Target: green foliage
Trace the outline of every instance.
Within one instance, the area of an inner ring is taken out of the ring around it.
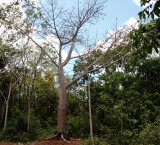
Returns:
[[[112,68],[106,69],[107,74],[100,76],[99,80],[92,80],[91,85],[92,108],[93,122],[93,128],[95,139],[95,144],[157,144],[159,141],[158,133],[159,135],[159,126],[157,122],[157,117],[159,117],[160,109],[159,105],[160,103],[159,77],[160,59],[158,58],[152,58],[146,54],[137,52],[136,54],[122,62]],[[69,115],[68,122],[68,126],[72,126],[72,129],[69,128],[70,134],[76,137],[82,136],[83,133],[89,131],[84,127],[85,120],[83,120],[80,111],[84,114],[84,110],[80,108],[81,104],[79,99],[72,100],[73,98],[69,101],[73,107],[69,109],[74,109],[70,113],[78,112],[78,107],[80,112],[75,114],[76,115]],[[80,93],[76,92],[74,98],[80,98],[84,102],[83,106],[86,106],[86,113],[88,110],[88,105],[86,99],[82,99],[85,93],[83,93],[79,90]],[[116,71],[117,66],[121,67],[121,72]],[[89,139],[83,144],[91,144]],[[82,128],[77,127],[80,125],[78,119],[80,120]],[[147,131],[151,133],[147,135]],[[76,131],[76,130],[78,130],[78,135]],[[83,137],[87,138],[87,135]]]
[[[89,117],[87,112],[82,112],[84,113],[81,113],[77,116],[68,115],[67,118],[67,130],[66,134],[69,138],[70,137],[73,136],[71,137],[87,138],[89,135],[89,126],[88,121],[89,123]]]
[[[73,92],[73,90],[70,92],[68,92],[67,97],[67,123],[66,136],[68,137],[72,136],[73,137],[77,137],[84,138],[88,137],[89,133],[89,123],[88,125],[89,118],[88,111],[85,110],[87,109],[86,106],[87,104],[86,100],[84,100],[83,94],[76,92],[78,93]]]
[[[141,6],[145,6],[147,4],[149,5],[142,11],[138,13],[140,20],[145,20],[150,17],[152,18],[152,21],[145,25],[140,25],[140,28],[134,32],[132,36],[135,41],[134,42],[134,47],[138,48],[137,47],[138,45],[141,46],[142,44],[143,52],[152,54],[152,48],[154,48],[157,53],[159,52],[160,40],[160,6],[160,1],[158,0],[154,2],[156,3],[151,3],[150,4],[151,0],[141,0]],[[156,20],[155,18],[156,16]]]
[[[40,123],[40,121],[35,117],[33,113],[30,114],[32,114],[31,117],[31,122],[30,126],[31,130],[29,131],[27,131],[27,112],[21,111],[17,108],[15,108],[14,111],[13,115],[12,113],[12,117],[8,122],[8,126],[5,132],[5,133],[2,134],[2,138],[1,139],[5,140],[3,141],[18,142],[29,142],[29,141],[37,139],[37,137],[39,134],[39,129],[41,128]]]
[[[37,72],[37,74],[36,78],[33,82],[33,78],[29,76],[30,70],[22,68],[17,68],[12,79],[13,83],[17,81],[16,77],[20,78],[16,84],[12,89],[11,96],[9,104],[9,109],[7,125],[6,131],[0,133],[0,139],[4,141],[21,142],[29,142],[37,139],[42,136],[47,136],[48,134],[52,134],[57,121],[57,109],[58,95],[57,90],[55,87],[55,83],[54,79],[55,75],[52,71],[45,71],[43,77],[41,72]],[[0,106],[3,110],[0,110],[1,117],[0,124],[0,129],[3,130],[4,119],[5,111],[5,102],[4,98],[7,99],[9,85],[11,77],[7,72],[2,74],[1,73],[0,90],[1,92],[0,97],[1,103],[0,101]],[[30,86],[31,94],[31,98],[30,102],[31,108],[30,124],[30,129],[31,130],[27,131],[28,121],[28,96],[29,88]],[[51,132],[51,126],[52,128],[52,133]]]
[[[159,144],[160,140],[160,124],[159,120],[157,120],[153,123],[149,124],[147,124],[145,128],[140,132],[138,141],[137,143],[141,144],[154,145]]]
[[[140,49],[142,50],[144,54],[150,53],[151,55],[153,48],[157,53],[159,52],[160,40],[159,36],[160,28],[160,19],[155,19],[157,20],[150,21],[149,23],[145,24],[140,24],[138,29],[135,30],[131,32],[129,36],[132,41],[132,49]]]
[[[140,19],[142,20],[143,18],[144,20],[148,17],[147,16],[152,18],[154,21],[155,16],[160,17],[160,1],[158,0],[153,4],[154,3],[149,3],[152,1],[150,0],[141,0],[140,3],[141,1],[141,6],[145,6],[147,4],[149,5],[142,11],[138,13],[140,14],[138,14]]]
[[[35,82],[34,89],[37,97],[36,102],[34,105],[34,111],[39,117],[45,121],[50,120],[51,118],[53,119],[52,122],[54,125],[56,124],[57,112],[58,94],[56,89],[55,87],[55,83],[54,78],[55,76],[53,72],[49,71],[45,71],[44,73],[44,77],[43,78],[41,74],[37,74],[37,80]]]
[[[91,52],[91,55],[84,59],[80,58],[79,58],[76,60],[73,68],[74,74],[73,78],[74,78],[80,74],[84,71],[85,71],[85,67],[88,67],[91,63],[92,65],[93,60],[97,59],[98,57],[102,55],[102,52],[99,48],[98,50],[94,50],[92,54]],[[87,79],[87,78],[86,74],[85,76],[79,79],[82,80],[77,83],[82,83],[78,85],[80,85],[85,83]],[[97,67],[94,66],[96,65],[100,65],[104,62],[102,61],[99,62],[99,63],[92,66],[92,67],[87,71],[92,70]],[[99,70],[95,71],[90,73],[94,75],[100,72]]]
[[[94,137],[94,145],[109,145],[104,138]],[[88,139],[84,140],[84,141],[83,145],[91,145],[92,144],[90,140],[91,139]]]

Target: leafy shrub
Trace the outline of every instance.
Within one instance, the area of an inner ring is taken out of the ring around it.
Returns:
[[[2,133],[1,137],[0,135],[0,139],[3,139],[4,141],[19,142],[26,142],[37,139],[37,137],[39,134],[39,129],[41,128],[40,123],[40,122],[32,113],[30,123],[30,129],[31,130],[27,131],[27,113],[19,110],[19,109],[16,108],[12,117],[7,123],[7,127],[5,133]]]
[[[89,121],[88,114],[86,113],[82,114],[79,114],[79,116],[68,116],[67,119],[67,133],[66,131],[67,136],[72,137],[70,136],[74,137],[83,138],[88,138],[89,132]]]
[[[105,139],[103,138],[94,137],[94,145],[109,145]],[[90,138],[89,138],[85,140],[84,141],[83,145],[91,145],[92,144]]]
[[[158,145],[160,142],[160,122],[154,122],[156,123],[148,124],[147,127],[142,130],[139,135],[139,144],[155,145]]]

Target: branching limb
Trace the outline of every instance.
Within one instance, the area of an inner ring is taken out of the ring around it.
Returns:
[[[46,140],[54,139],[54,138],[58,137],[58,134],[53,135],[47,136]]]
[[[75,42],[75,38],[72,42],[70,50],[66,59],[63,63],[63,65],[64,67],[67,63],[68,65],[69,60],[70,61],[73,50]]]
[[[45,54],[49,57],[53,64],[54,62],[55,66],[59,67],[58,66],[56,62],[54,61],[56,60],[53,60],[49,54],[45,51],[41,45],[36,42],[33,38],[29,36],[29,37],[33,43],[37,45]]]
[[[76,78],[74,80],[67,84],[66,88],[68,88],[73,84],[79,80],[79,79],[85,75],[85,72],[82,73]]]
[[[1,90],[0,89],[0,93],[3,97],[5,101],[6,104],[7,101],[3,94]]]

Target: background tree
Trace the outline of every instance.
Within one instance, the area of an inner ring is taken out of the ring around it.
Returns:
[[[9,102],[11,97],[11,93],[14,86],[15,88],[15,86],[17,82],[20,78],[21,77],[16,75],[16,70],[22,61],[21,55],[20,57],[19,55],[20,51],[13,47],[11,49],[11,46],[7,45],[1,40],[1,49],[0,47],[2,61],[4,65],[1,74],[1,81],[4,83],[1,83],[1,87],[2,87],[0,91],[1,95],[3,98],[5,102],[5,113],[4,126],[3,131],[5,132],[8,118],[8,114]]]

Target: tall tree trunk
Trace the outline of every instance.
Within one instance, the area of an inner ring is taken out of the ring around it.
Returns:
[[[10,82],[9,90],[7,99],[5,103],[6,103],[5,117],[4,123],[3,132],[5,132],[7,123],[8,115],[9,102],[12,88],[11,84],[12,86],[12,82]]]
[[[123,90],[122,88],[122,93],[121,106],[121,110],[120,114],[121,118],[121,140],[123,144]]]
[[[94,144],[93,131],[92,118],[91,104],[91,100],[90,87],[90,80],[87,68],[86,69],[86,73],[88,80],[88,91],[89,105],[89,118],[90,132],[90,137],[92,144]]]
[[[59,63],[59,69],[58,67],[59,75],[59,81],[60,85],[59,92],[59,99],[58,114],[58,123],[57,132],[62,134],[65,133],[66,129],[66,95],[67,91],[66,88],[66,84],[63,68],[62,63]]]
[[[37,70],[35,68],[34,75],[33,73],[34,77],[32,82],[33,92],[34,95],[33,96],[33,109],[35,107],[36,101],[36,94],[35,83],[37,74]]]
[[[123,112],[121,112],[121,140],[123,143]]]
[[[28,121],[27,130],[29,133],[30,127],[30,123],[31,109],[31,104],[30,106],[31,99],[31,95],[30,97],[31,93],[30,92],[31,86],[29,84],[28,89],[28,97],[27,95],[28,101]]]
[[[8,113],[9,101],[7,100],[6,104],[5,117],[4,123],[3,132],[5,132],[7,123],[8,115]]]
[[[5,108],[6,107],[2,105],[2,109],[1,113],[2,111],[1,116],[1,122],[3,120],[4,112]]]
[[[18,97],[19,109],[21,109],[21,94],[20,89],[21,91],[22,86],[23,85],[19,84],[19,92]]]

